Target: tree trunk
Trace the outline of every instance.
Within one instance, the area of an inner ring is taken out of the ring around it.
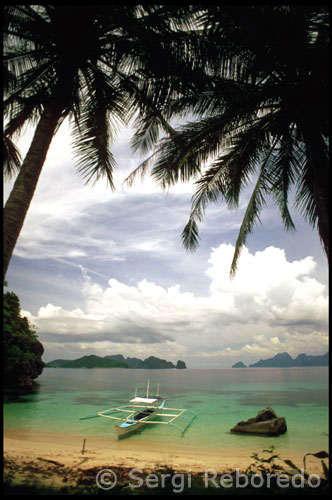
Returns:
[[[45,159],[63,109],[63,107],[58,104],[51,103],[46,106],[37,126],[33,139],[28,152],[23,162],[12,190],[4,208],[4,266],[3,277],[5,278],[9,263],[34,194]]]

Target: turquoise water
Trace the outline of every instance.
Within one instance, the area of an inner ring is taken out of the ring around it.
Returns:
[[[134,435],[130,438],[138,442],[165,443],[175,443],[198,447],[263,449],[274,445],[276,449],[312,451],[328,450],[328,368],[321,367],[276,369],[274,368],[226,369],[214,370],[142,370],[104,369],[45,369],[38,379],[34,393],[14,399],[4,404],[4,423],[6,428],[73,433],[83,435],[108,436],[116,440],[116,434],[112,424],[108,419],[99,418],[80,421],[79,417],[125,403],[134,396],[134,388],[138,386],[138,394],[144,396],[147,380],[150,379],[150,395],[154,394],[158,383],[160,384],[160,395],[166,398],[166,406],[176,408],[188,408],[198,415],[182,438],[177,429],[164,425],[149,425],[139,434]],[[286,417],[288,432],[278,437],[241,436],[228,432],[237,422],[254,416],[266,406],[271,406],[278,415]]]

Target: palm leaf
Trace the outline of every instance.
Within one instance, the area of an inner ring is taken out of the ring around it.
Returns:
[[[236,143],[230,146],[230,152],[222,154],[218,160],[208,169],[196,183],[198,187],[192,199],[192,206],[189,220],[182,234],[182,240],[186,249],[195,250],[198,245],[198,234],[197,221],[202,221],[208,203],[215,203],[224,198],[229,207],[237,206],[242,187],[250,180],[250,176],[254,173],[259,161],[262,149],[267,148],[269,143],[265,128],[270,118],[266,117],[260,121],[256,125],[238,135]],[[251,231],[256,219],[265,202],[263,194],[267,193],[267,182],[263,171],[268,163],[267,161],[262,170],[260,179],[257,183],[241,227],[237,243],[235,258],[230,275],[233,275],[235,264],[247,235]],[[261,184],[264,177],[264,189]]]
[[[196,221],[194,217],[191,215],[189,220],[184,229],[181,236],[183,244],[186,250],[190,251],[194,251],[198,246],[198,240],[200,239],[199,234],[198,226]]]
[[[158,153],[158,150],[153,153],[146,159],[133,171],[130,174],[124,181],[123,184],[127,184],[130,187],[132,187],[134,183],[138,176],[140,175],[142,182],[144,178],[150,165],[151,165],[154,158]]]
[[[76,156],[80,158],[78,162],[78,170],[88,184],[94,177],[96,183],[102,176],[106,177],[111,188],[114,189],[112,172],[116,165],[115,161],[109,147],[115,136],[120,122],[124,120],[126,113],[126,109],[122,95],[118,90],[115,81],[104,75],[102,71],[94,65],[90,65],[82,73],[84,81],[81,86],[82,96],[79,102],[80,106],[76,114],[73,138],[73,145]]]
[[[20,153],[18,149],[12,141],[7,135],[4,135],[3,140],[4,144],[3,145],[4,150],[3,155],[3,168],[5,177],[10,178],[14,177],[18,171],[20,167],[22,159]]]
[[[230,277],[234,277],[236,272],[239,257],[242,249],[245,244],[247,237],[253,230],[253,228],[257,221],[260,221],[259,215],[263,207],[266,205],[265,196],[269,191],[269,180],[267,176],[269,169],[269,163],[273,154],[277,140],[276,138],[269,151],[266,155],[262,164],[260,167],[260,172],[255,186],[250,199],[244,216],[240,228],[236,244],[230,272]]]
[[[163,139],[160,144],[158,158],[151,173],[152,177],[164,188],[174,184],[179,180],[185,182],[197,176],[201,173],[202,167],[214,153],[219,151],[224,120],[221,121],[220,116],[216,116],[196,123],[192,123],[178,129],[176,135],[168,139]]]
[[[261,171],[253,191],[241,224],[236,244],[230,272],[230,276],[234,278],[236,271],[239,257],[242,249],[245,244],[247,237],[252,231],[256,221],[260,221],[259,214],[266,203],[264,196],[268,191],[264,182],[264,172]]]
[[[296,193],[295,204],[296,208],[300,211],[305,219],[307,219],[311,226],[314,227],[316,223],[318,215],[316,202],[313,188],[314,182],[313,184],[312,172],[310,168],[310,161],[307,159],[305,159],[302,170],[301,175],[297,187]]]
[[[107,109],[103,108],[96,109],[88,106],[89,100],[87,95],[87,105],[83,112],[82,112],[79,129],[75,128],[73,135],[74,139],[73,146],[76,155],[80,158],[77,164],[79,172],[88,184],[95,177],[94,183],[98,181],[100,177],[105,175],[111,188],[114,189],[112,174],[116,164],[112,154],[109,149],[110,131]]]
[[[285,131],[279,141],[279,147],[275,149],[275,153],[272,159],[269,175],[272,195],[278,205],[283,223],[286,230],[294,231],[295,227],[288,208],[288,197],[291,186],[294,185],[299,175],[301,167],[301,158],[297,153],[296,148],[293,141],[292,134],[287,131]]]

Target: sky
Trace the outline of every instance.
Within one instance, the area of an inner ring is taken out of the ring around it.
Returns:
[[[241,359],[247,365],[285,351],[294,357],[301,353],[317,355],[328,351],[328,266],[316,229],[312,229],[298,213],[291,211],[297,230],[292,234],[284,231],[278,209],[269,201],[262,214],[261,223],[249,237],[240,258],[236,278],[230,279],[229,272],[238,231],[250,193],[245,190],[238,210],[229,210],[224,204],[212,205],[207,209],[205,221],[200,224],[200,245],[196,252],[188,253],[181,244],[181,233],[189,217],[192,196],[195,189],[194,183],[176,185],[166,192],[161,190],[149,176],[129,188],[122,182],[144,159],[130,150],[130,129],[122,128],[111,150],[117,163],[114,179],[117,190],[111,191],[103,178],[94,185],[86,185],[77,172],[70,142],[69,124],[64,121],[52,143],[31,205],[7,272],[8,289],[16,293],[20,300],[22,312],[36,328],[38,337],[44,347],[43,360],[73,359],[92,354],[101,356],[116,354],[144,359],[152,355],[170,361],[184,360],[188,368],[228,368]],[[24,157],[31,140],[32,131],[27,128],[18,144]],[[13,181],[4,184],[4,200],[8,197]]]

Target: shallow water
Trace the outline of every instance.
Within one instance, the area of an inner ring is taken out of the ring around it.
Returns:
[[[231,448],[266,449],[273,445],[276,449],[315,452],[328,449],[328,367],[307,367],[303,368],[264,368],[201,370],[143,370],[109,369],[54,369],[46,368],[38,379],[34,392],[19,398],[14,398],[4,405],[4,423],[7,428],[75,433],[84,436],[90,435],[116,437],[116,433],[110,420],[99,418],[80,421],[80,417],[128,402],[133,397],[136,386],[139,394],[144,397],[148,378],[150,381],[150,396],[154,395],[158,384],[160,384],[160,395],[166,398],[166,406],[174,408],[185,408],[193,411],[198,415],[182,438],[177,429],[164,425],[149,425],[139,434],[132,435],[131,439],[137,442],[165,443],[208,448]],[[277,414],[286,418],[288,430],[286,434],[276,437],[242,436],[228,432],[239,421],[253,417],[266,406],[272,407]]]

